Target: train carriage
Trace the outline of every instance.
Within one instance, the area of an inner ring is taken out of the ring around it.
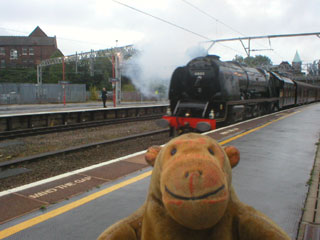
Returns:
[[[317,86],[316,91],[316,101],[320,101],[320,86]]]
[[[278,107],[280,109],[291,106],[296,104],[296,86],[295,82],[290,79],[286,77],[281,76],[276,73],[272,72],[270,72],[271,76],[275,78],[277,82],[276,93],[276,94],[279,98]]]
[[[296,104],[299,105],[308,103],[316,101],[319,87],[302,82],[298,81],[295,81],[296,87],[296,92],[295,96],[296,98]]]

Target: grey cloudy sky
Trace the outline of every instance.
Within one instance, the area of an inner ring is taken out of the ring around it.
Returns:
[[[103,49],[115,46],[118,39],[118,46],[130,44],[135,44],[147,54],[146,60],[154,65],[164,63],[173,66],[185,64],[188,59],[187,53],[191,49],[201,49],[209,46],[205,39],[169,25],[144,15],[110,0],[94,0],[90,1],[72,0],[15,0],[7,1],[1,0],[0,35],[27,35],[38,25],[49,36],[57,36],[58,46],[65,55],[88,51],[92,49]],[[133,7],[169,21],[210,39],[228,38],[247,36],[311,32],[320,32],[320,23],[319,19],[320,7],[320,0],[164,0],[117,0]],[[296,51],[298,51],[303,62],[310,62],[320,59],[320,38],[313,36],[309,37],[274,39],[270,42],[266,39],[251,42],[252,49],[271,48],[275,51],[254,52],[253,54],[267,55],[276,65],[283,61],[292,61]],[[214,46],[209,53],[220,55],[223,60],[230,60],[237,54],[245,57],[245,53],[239,41]],[[210,17],[194,9],[190,4],[192,4],[210,15]]]

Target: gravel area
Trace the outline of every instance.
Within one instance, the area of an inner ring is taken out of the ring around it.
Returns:
[[[53,151],[69,148],[69,147],[92,143],[115,138],[161,129],[156,125],[154,119],[149,121],[145,121],[125,123],[91,128],[62,132],[27,137],[10,140],[0,141],[0,162],[11,160],[22,157]]]
[[[130,154],[135,152],[144,150],[153,145],[159,145],[163,144],[169,140],[168,132],[156,135],[105,146],[100,146],[80,152],[61,155],[34,162],[30,164],[21,164],[13,167],[16,169],[26,168],[31,171],[14,176],[0,179],[0,191],[9,189],[36,181],[81,168]],[[50,151],[58,150],[74,146],[96,142],[155,130],[160,129],[154,121],[149,121],[119,124],[115,125],[84,129],[66,132],[48,134],[39,136],[35,136],[5,141],[0,141],[0,161],[8,161],[19,157],[23,157]]]

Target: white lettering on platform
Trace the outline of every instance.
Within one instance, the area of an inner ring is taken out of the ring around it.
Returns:
[[[235,132],[239,130],[239,128],[234,128],[230,129],[226,131],[219,133],[222,135],[226,135],[230,133]]]
[[[73,180],[75,181],[70,182],[60,185],[54,187],[46,190],[29,195],[28,197],[35,199],[49,194],[57,192],[57,191],[72,187],[78,184],[83,183],[87,181],[91,180],[91,176],[86,176],[86,177],[79,179]]]

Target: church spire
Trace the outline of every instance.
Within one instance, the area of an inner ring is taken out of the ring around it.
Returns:
[[[302,69],[302,62],[300,57],[298,53],[298,51],[296,51],[294,58],[292,62],[292,66],[294,70],[294,71],[296,74],[300,74]]]
[[[302,62],[300,57],[298,53],[298,51],[296,51],[293,61],[293,63],[301,63]]]

